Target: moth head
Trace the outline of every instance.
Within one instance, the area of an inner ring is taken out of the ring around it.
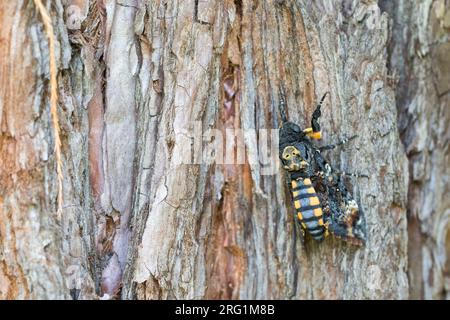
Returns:
[[[296,140],[304,134],[298,125],[292,122],[286,122],[282,124],[280,135],[281,139],[287,140],[291,140],[295,141]]]
[[[283,164],[284,169],[291,172],[296,171],[306,171],[310,165],[307,151],[305,147],[301,145],[297,147],[290,145],[291,146],[286,146],[283,150],[281,157]]]

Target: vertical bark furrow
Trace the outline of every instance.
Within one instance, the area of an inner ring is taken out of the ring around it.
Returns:
[[[398,120],[401,137],[409,159],[408,228],[410,241],[408,246],[410,297],[416,299],[434,299],[449,298],[449,281],[448,270],[449,250],[446,240],[450,231],[449,218],[448,182],[450,175],[448,164],[449,154],[448,144],[450,133],[448,123],[450,119],[449,105],[450,75],[449,41],[450,29],[448,22],[449,3],[445,1],[437,0],[427,0],[417,6],[407,1],[399,1],[389,5],[384,1],[384,8],[391,14],[393,23],[393,33],[389,48],[391,72],[398,82],[396,95],[399,114]]]

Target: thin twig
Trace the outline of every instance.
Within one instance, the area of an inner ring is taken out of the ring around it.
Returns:
[[[57,211],[58,218],[62,217],[61,216],[63,204],[63,178],[62,169],[61,150],[60,129],[57,111],[58,96],[57,89],[57,71],[55,53],[55,40],[54,31],[51,18],[47,10],[40,0],[33,0],[42,18],[46,33],[49,40],[50,70],[50,89],[51,93],[50,102],[52,122],[55,138],[55,149],[57,169],[58,188]]]

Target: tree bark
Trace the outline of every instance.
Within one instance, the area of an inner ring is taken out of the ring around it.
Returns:
[[[449,298],[450,286],[450,204],[448,195],[450,62],[449,51],[450,7],[444,0],[426,0],[417,7],[410,1],[329,1],[277,0],[259,1],[237,0],[184,1],[112,0],[60,0],[43,2],[51,15],[57,41],[58,88],[63,160],[63,210],[60,218],[57,213],[58,188],[49,95],[49,46],[42,20],[32,1],[7,1],[0,3],[0,216],[0,299],[168,299],[366,299]],[[322,109],[322,145],[359,134],[348,146],[324,154],[337,169],[370,176],[351,179],[354,195],[363,210],[367,224],[368,241],[364,247],[354,247],[330,236],[320,244],[308,238],[302,244],[282,167],[267,175],[265,164],[254,160],[264,152],[265,130],[280,127],[278,109],[280,85],[285,88],[289,119],[307,128],[316,103],[325,92],[331,92]],[[212,128],[218,138],[226,138],[222,149],[216,149],[215,162],[205,163],[196,151],[206,152]]]
[[[392,41],[389,46],[389,56],[388,63],[395,72],[398,83],[396,91],[397,105],[399,111],[398,129],[409,160],[408,221],[408,237],[410,297],[416,299],[450,299],[450,202],[448,198],[450,170],[448,165],[450,154],[449,150],[450,90],[450,58],[449,54],[450,16],[449,4],[444,1],[425,1],[417,7],[410,1],[397,1],[389,4],[383,0],[382,8],[391,14],[393,21]]]

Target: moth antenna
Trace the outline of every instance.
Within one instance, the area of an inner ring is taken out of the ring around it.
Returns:
[[[321,99],[319,103],[319,107],[321,107],[326,97],[329,93],[330,92],[326,92]]]
[[[283,86],[280,86],[279,89],[279,110],[281,118],[283,123],[287,122],[286,109],[285,94]]]

